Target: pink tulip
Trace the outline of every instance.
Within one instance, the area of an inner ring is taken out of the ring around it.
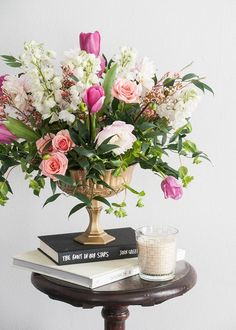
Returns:
[[[161,186],[162,189],[164,193],[164,197],[167,198],[171,198],[175,200],[177,200],[181,198],[183,194],[183,191],[182,186],[178,181],[177,179],[172,176],[168,176],[162,181]]]
[[[3,144],[10,144],[17,139],[15,135],[14,135],[6,128],[4,124],[0,124],[0,143]]]
[[[3,75],[1,76],[0,77],[0,96],[2,96],[3,95],[2,86],[6,76],[8,75]]]
[[[86,90],[84,95],[83,98],[83,99],[86,104],[88,108],[89,112],[94,113],[98,112],[102,107],[105,97],[104,89],[99,85],[97,83]]]
[[[88,53],[93,54],[96,56],[99,56],[100,52],[100,39],[101,41],[100,33],[97,31],[93,32],[95,33],[80,33],[80,37],[79,35],[80,41],[80,48]]]

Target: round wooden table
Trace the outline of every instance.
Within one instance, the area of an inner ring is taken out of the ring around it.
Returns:
[[[197,277],[195,270],[190,264],[184,261],[178,261],[176,269],[176,275],[174,279],[166,282],[150,282],[142,280],[138,275],[134,276],[94,289],[90,289],[36,273],[32,273],[31,280],[34,286],[39,290],[46,294],[52,299],[58,300],[72,305],[77,307],[88,308],[92,308],[98,306],[103,306],[102,315],[105,320],[105,330],[125,330],[125,321],[129,315],[128,305],[132,305],[151,306],[159,304],[167,300],[184,294],[195,285]]]

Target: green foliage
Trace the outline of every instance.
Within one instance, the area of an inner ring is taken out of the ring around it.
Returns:
[[[115,64],[107,71],[103,84],[103,86],[105,93],[104,107],[110,106],[109,105],[111,101],[111,90],[115,80],[116,76],[117,64]]]
[[[41,189],[44,188],[45,185],[45,181],[43,177],[36,177],[35,179],[31,179],[29,184],[29,188],[32,188],[33,190],[34,195],[39,196]]]
[[[61,197],[61,193],[56,193],[58,194],[54,194],[46,200],[43,206],[43,207],[47,205],[47,204],[52,202],[56,200],[60,195]]]
[[[5,61],[6,64],[11,67],[21,67],[22,65],[21,61],[18,59],[12,56],[8,55],[0,55],[0,57],[1,57],[3,61]]]
[[[16,137],[25,139],[25,140],[33,142],[39,139],[39,135],[21,121],[11,117],[8,117],[4,124]]]
[[[70,212],[69,213],[68,217],[69,219],[71,215],[83,208],[87,206],[86,203],[80,203],[78,204],[72,208]]]
[[[181,179],[184,187],[187,187],[188,185],[194,178],[193,176],[189,176],[188,174],[188,170],[187,167],[183,166],[181,166],[178,171],[179,171],[179,176]]]
[[[201,90],[205,93],[205,89],[206,90],[210,91],[214,96],[214,92],[211,87],[199,80],[192,80],[192,83]]]

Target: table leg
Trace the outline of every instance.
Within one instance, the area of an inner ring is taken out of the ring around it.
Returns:
[[[102,310],[102,315],[105,321],[105,325],[104,329],[107,330],[125,330],[125,322],[129,315],[129,311],[127,307],[128,306],[104,306]]]

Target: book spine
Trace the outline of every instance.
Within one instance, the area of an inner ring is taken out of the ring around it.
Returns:
[[[137,248],[135,244],[132,245],[124,247],[104,247],[91,250],[77,251],[73,251],[61,253],[58,254],[58,264],[60,265],[64,265],[82,263],[100,261],[108,260],[112,260],[126,258],[132,258],[137,256]]]

